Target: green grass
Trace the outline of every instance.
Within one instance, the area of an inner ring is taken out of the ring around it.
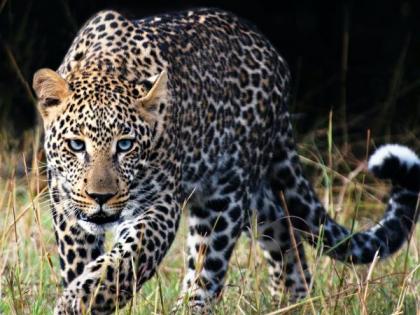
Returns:
[[[404,246],[397,254],[384,261],[365,266],[344,265],[320,254],[322,247],[317,250],[307,247],[307,254],[314,279],[314,288],[308,298],[296,304],[287,304],[285,297],[278,303],[273,303],[268,291],[268,276],[266,263],[255,239],[241,238],[232,257],[224,291],[221,299],[214,309],[214,314],[391,314],[419,314],[420,304],[420,232],[417,228],[409,244]],[[52,314],[55,300],[62,290],[59,283],[57,254],[43,175],[37,175],[43,170],[35,165],[25,175],[25,166],[22,160],[22,155],[9,153],[0,157],[0,247],[0,314],[26,314],[37,315]],[[300,148],[307,170],[312,172],[318,194],[333,216],[341,223],[356,230],[365,229],[382,215],[384,206],[380,201],[387,192],[388,186],[365,176],[359,161],[349,154],[344,158],[334,145],[330,142],[324,156],[304,146]],[[117,312],[121,314],[167,314],[176,301],[184,272],[186,229],[184,216],[177,238],[155,277],[144,285],[131,305]],[[14,169],[20,174],[15,175]]]

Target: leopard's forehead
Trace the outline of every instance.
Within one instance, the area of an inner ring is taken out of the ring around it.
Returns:
[[[136,133],[136,127],[138,123],[138,116],[130,114],[130,112],[134,114],[134,110],[128,107],[117,105],[116,106],[112,105],[106,106],[88,102],[79,106],[74,106],[69,105],[58,122],[59,125],[65,127],[61,129],[61,133],[64,134],[87,137],[98,142],[98,144],[111,141],[113,136],[117,135],[134,134]]]
[[[68,76],[67,80],[71,92],[65,101],[65,107],[63,112],[56,120],[55,125],[61,135],[66,134],[82,135],[96,141],[98,144],[110,142],[113,136],[118,135],[131,134],[137,133],[145,123],[138,114],[137,110],[139,97],[145,94],[146,86],[133,82],[128,82],[119,78],[111,73],[105,73],[98,71],[81,71]]]
[[[90,70],[75,71],[69,74],[66,79],[72,92],[72,98],[79,103],[87,101],[95,102],[99,105],[106,105],[120,102],[124,104],[129,103],[138,98],[146,93],[147,85],[144,80],[128,81],[118,72],[110,70],[108,71],[96,67]]]

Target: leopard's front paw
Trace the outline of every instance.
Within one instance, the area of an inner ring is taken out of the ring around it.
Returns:
[[[81,307],[80,303],[80,299],[76,298],[76,296],[75,295],[67,294],[63,294],[63,296],[59,298],[59,299],[56,304],[54,311],[54,315],[82,315]]]

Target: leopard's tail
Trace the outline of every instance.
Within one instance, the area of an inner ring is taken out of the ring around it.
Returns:
[[[419,217],[420,165],[420,160],[414,152],[404,146],[396,145],[386,145],[379,148],[371,157],[368,164],[369,169],[377,178],[392,180],[392,189],[385,214],[380,221],[368,230],[361,232],[353,232],[335,222],[328,214],[317,198],[310,185],[301,174],[300,165],[296,158],[278,164],[277,170],[274,174],[274,184],[279,185],[284,194],[292,224],[296,228],[302,230],[307,239],[312,245],[317,246],[320,237],[324,246],[324,252],[336,259],[356,263],[368,263],[373,260],[377,251],[380,258],[385,258],[399,249],[409,237]],[[288,174],[286,167],[292,172]]]

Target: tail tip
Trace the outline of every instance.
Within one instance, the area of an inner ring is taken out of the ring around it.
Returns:
[[[374,173],[377,177],[387,179],[395,180],[398,182],[405,181],[409,177],[418,182],[418,177],[414,179],[414,177],[418,176],[420,171],[420,160],[416,153],[410,149],[404,146],[396,144],[387,144],[378,148],[370,158],[368,164],[369,170]]]

